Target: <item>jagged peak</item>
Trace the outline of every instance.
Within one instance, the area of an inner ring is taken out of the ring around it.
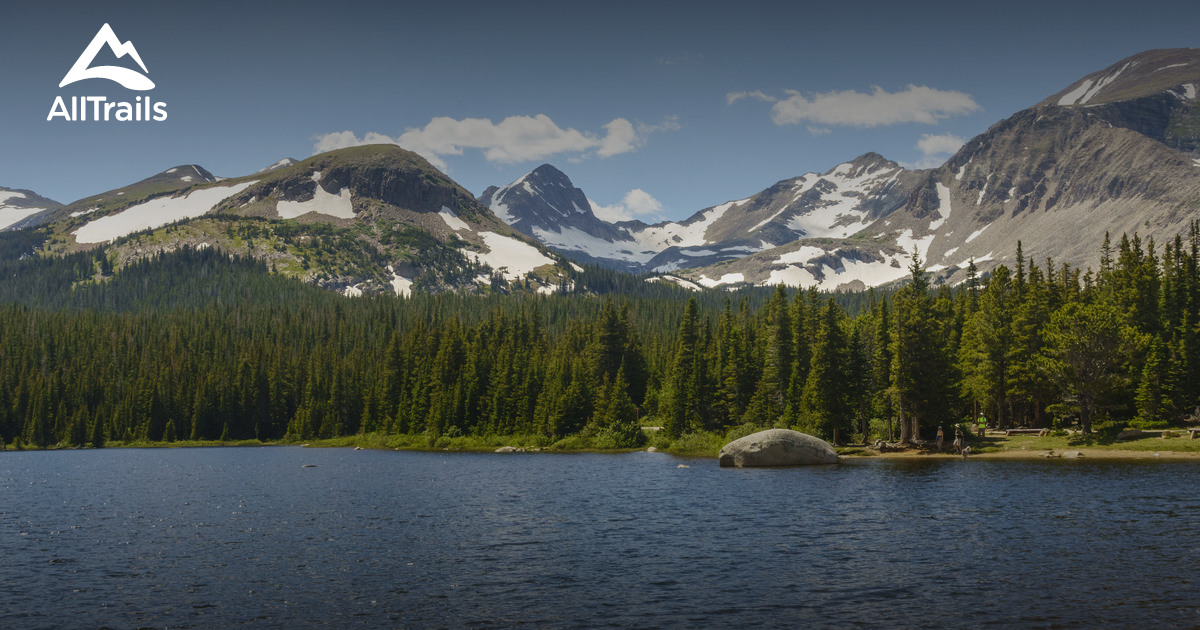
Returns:
[[[884,170],[899,170],[903,167],[875,152],[868,152],[848,162],[841,163],[822,174],[822,177],[839,176],[846,176],[854,178]]]
[[[545,180],[564,180],[568,183],[570,183],[569,177],[559,169],[550,164],[546,163],[539,166],[530,172],[526,177],[536,177]]]

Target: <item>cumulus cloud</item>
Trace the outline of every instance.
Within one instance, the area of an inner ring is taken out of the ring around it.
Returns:
[[[772,106],[772,119],[778,125],[797,124],[803,122],[834,126],[874,127],[906,123],[934,124],[940,119],[970,113],[981,108],[970,95],[957,91],[945,91],[911,84],[904,90],[891,93],[877,86],[869,93],[848,90],[814,94],[807,97],[794,90],[787,90],[788,97]]]
[[[588,198],[594,214],[602,220],[612,223],[640,218],[657,218],[661,215],[663,208],[662,204],[651,195],[640,188],[628,191],[621,201],[611,206],[603,206]]]
[[[864,128],[909,123],[935,124],[939,120],[976,111],[981,108],[968,93],[949,91],[909,84],[904,90],[889,92],[877,86],[867,93],[850,90],[805,95],[797,90],[785,90],[786,97],[781,99],[759,92],[733,92],[726,95],[727,105],[746,98],[772,103],[772,121],[779,126],[805,123],[819,129],[834,126],[846,126]]]
[[[948,134],[935,135],[931,134],[923,134],[914,147],[922,152],[922,157],[914,163],[901,163],[907,168],[925,169],[941,166],[949,157],[965,144],[965,139],[956,135]]]
[[[944,154],[951,154],[955,152],[965,144],[965,139],[956,135],[948,134],[937,135],[929,134],[923,134],[915,146],[923,153],[927,155]]]
[[[679,129],[674,116],[657,125],[634,124],[623,118],[617,118],[602,126],[603,134],[561,127],[543,113],[535,116],[511,116],[497,123],[485,118],[456,119],[448,117],[435,117],[424,127],[410,128],[395,137],[370,131],[360,138],[350,131],[328,133],[314,138],[314,154],[336,149],[367,144],[395,144],[422,155],[438,168],[446,170],[445,157],[463,155],[466,149],[480,150],[488,161],[499,164],[508,164],[544,160],[554,155],[567,154],[569,159],[585,157],[592,154],[604,158],[634,151],[645,143],[649,134],[658,131]]]

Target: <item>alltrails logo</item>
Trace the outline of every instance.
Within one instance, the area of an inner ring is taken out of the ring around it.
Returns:
[[[152,90],[156,85],[146,76],[148,69],[131,41],[121,42],[107,22],[101,28],[59,84],[59,88],[88,79],[106,79],[117,83],[130,90],[141,91]],[[59,117],[67,121],[163,121],[167,119],[166,103],[156,102],[149,96],[137,96],[133,102],[111,101],[105,96],[71,96],[69,103],[61,96],[56,96],[47,118],[47,122]],[[106,45],[118,59],[128,55],[142,69],[143,73],[124,67],[107,65],[91,66],[95,58]]]

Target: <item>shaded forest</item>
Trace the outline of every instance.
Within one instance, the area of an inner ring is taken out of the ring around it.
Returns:
[[[932,287],[914,255],[907,284],[893,293],[832,294],[780,288],[694,294],[672,286],[591,268],[577,276],[570,294],[465,296],[450,294],[348,298],[271,273],[264,265],[210,250],[165,253],[114,272],[102,256],[86,253],[51,259],[21,257],[30,235],[6,235],[0,246],[0,436],[8,445],[75,446],[179,440],[306,440],[364,433],[421,436],[431,447],[456,436],[523,436],[545,446],[567,439],[596,448],[637,447],[647,440],[642,426],[658,426],[670,438],[774,426],[791,427],[841,443],[894,438],[909,442],[984,413],[996,427],[1166,427],[1185,422],[1200,401],[1200,230],[1196,227],[1161,247],[1132,236],[1101,244],[1101,264],[1095,271],[1027,258],[1017,243],[1015,263],[969,279],[959,287]]]

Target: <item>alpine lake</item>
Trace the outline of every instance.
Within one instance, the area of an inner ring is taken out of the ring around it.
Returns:
[[[830,466],[776,469],[720,469],[715,458],[685,459],[660,453],[592,454],[434,453],[288,447],[116,449],[0,453],[0,628],[184,627],[715,627],[1200,627],[1200,468],[1195,462],[1058,460],[1030,461],[852,459]]]

